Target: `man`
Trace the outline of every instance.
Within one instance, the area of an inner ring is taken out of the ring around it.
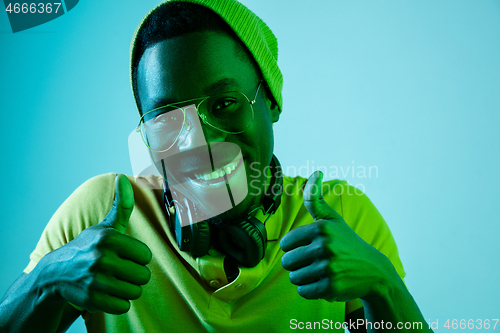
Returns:
[[[386,328],[405,328],[397,323],[425,323],[412,331],[429,331],[417,306],[403,283],[404,273],[393,238],[383,219],[367,197],[339,181],[322,182],[322,175],[316,171],[309,179],[282,177],[277,160],[273,155],[273,123],[277,122],[282,111],[281,74],[277,65],[277,41],[267,26],[244,6],[232,0],[191,1],[162,3],[146,16],[134,36],[131,60],[132,87],[141,118],[137,132],[141,135],[153,166],[162,177],[138,171],[135,178],[112,174],[98,176],[86,182],[67,199],[48,224],[25,272],[6,293],[0,307],[0,327],[7,332],[59,332],[65,330],[81,314],[89,332],[278,331],[310,327],[343,330],[339,322],[366,318],[368,330],[381,331]],[[282,193],[272,194],[273,185],[277,185]],[[361,325],[350,325],[349,330],[364,329]]]

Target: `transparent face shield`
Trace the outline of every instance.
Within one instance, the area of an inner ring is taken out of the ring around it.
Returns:
[[[139,125],[129,136],[128,142],[132,171],[138,186],[151,189],[162,189],[163,179],[167,180],[176,212],[183,226],[203,221],[221,214],[231,209],[243,201],[248,194],[247,175],[240,147],[236,143],[226,142],[207,142],[202,128],[202,124],[227,133],[236,134],[241,133],[249,127],[254,117],[252,104],[255,100],[251,101],[241,92],[228,92],[218,95],[171,105],[150,111],[143,115]]]

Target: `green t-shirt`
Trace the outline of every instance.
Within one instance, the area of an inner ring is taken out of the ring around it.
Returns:
[[[223,255],[212,248],[206,256],[194,259],[186,253],[179,251],[165,217],[162,207],[162,191],[138,187],[133,177],[129,177],[134,191],[135,205],[126,233],[147,244],[154,256],[148,266],[151,271],[151,279],[138,300],[131,301],[131,309],[124,315],[83,312],[88,332],[204,332],[279,332],[292,330],[292,322],[343,322],[345,315],[345,303],[320,300],[307,300],[298,295],[297,287],[289,282],[289,273],[280,265],[283,253],[278,242],[290,229],[314,222],[302,202],[302,192],[306,179],[299,177],[285,177],[281,204],[277,211],[266,223],[268,239],[277,241],[268,242],[264,259],[254,268],[241,267],[237,278],[229,285],[223,269]],[[43,256],[76,238],[81,231],[102,221],[112,207],[116,174],[110,173],[92,178],[79,187],[58,209],[46,227],[36,248],[30,256],[31,261],[24,272],[29,273]],[[405,275],[394,239],[385,221],[367,196],[344,181],[332,180],[323,183],[323,192],[326,202],[339,213],[358,235],[389,258],[402,279]],[[153,184],[152,188],[161,188],[161,178],[146,177],[147,181]],[[264,217],[260,211],[256,217],[263,221]]]

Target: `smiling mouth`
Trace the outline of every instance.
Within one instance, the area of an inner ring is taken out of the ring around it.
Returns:
[[[237,159],[219,168],[212,172],[196,174],[195,172],[194,177],[189,177],[193,180],[200,183],[210,185],[216,185],[226,181],[226,178],[229,179],[231,175],[235,173],[240,165],[242,164],[242,159],[240,154]]]

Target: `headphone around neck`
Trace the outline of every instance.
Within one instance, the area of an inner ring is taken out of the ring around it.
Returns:
[[[205,221],[198,222],[183,226],[178,214],[173,213],[174,202],[171,191],[166,180],[164,180],[163,187],[164,205],[167,213],[169,225],[181,251],[189,252],[194,257],[200,257],[207,254],[211,245],[233,259],[239,264],[246,267],[254,267],[264,258],[267,241],[267,232],[264,224],[251,214],[257,209],[252,210],[247,216],[237,223],[221,227],[216,226]],[[266,220],[277,211],[281,201],[281,195],[283,187],[283,177],[278,159],[273,155],[270,166],[271,180],[268,188],[264,195],[262,207],[267,216]],[[195,213],[197,208],[191,201],[185,198],[183,203],[188,214]]]

